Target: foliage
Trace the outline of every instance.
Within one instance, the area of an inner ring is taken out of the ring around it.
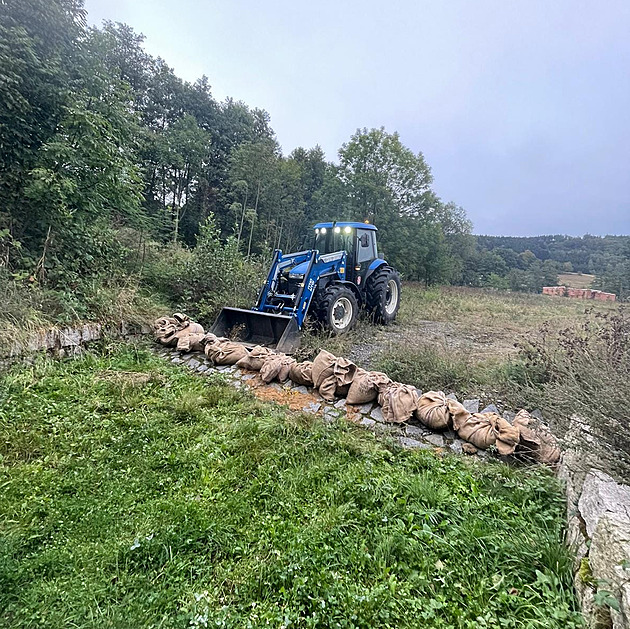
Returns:
[[[344,422],[327,427],[316,420],[292,415],[223,386],[220,380],[204,380],[164,362],[140,348],[128,347],[66,363],[40,362],[5,375],[0,386],[1,510],[5,517],[0,548],[0,612],[9,627],[103,626],[398,627],[569,627],[580,626],[571,587],[571,558],[563,543],[563,499],[555,479],[542,469],[513,470],[502,464],[484,464],[431,453],[401,451]]]
[[[170,291],[188,314],[206,324],[210,324],[223,306],[227,304],[237,307],[250,307],[255,301],[257,289],[262,285],[264,278],[261,271],[265,265],[245,260],[238,250],[236,239],[230,238],[225,244],[221,241],[218,229],[210,217],[202,226],[196,246],[184,265],[175,276],[177,283]]]
[[[580,237],[554,235],[529,237],[477,236],[477,253],[467,261],[465,283],[478,286],[488,286],[488,272],[508,278],[512,289],[539,292],[542,285],[557,285],[557,273],[568,272],[591,273],[597,275],[594,288],[615,293],[623,300],[630,294],[630,239],[626,236],[610,236],[600,237],[587,235]]]

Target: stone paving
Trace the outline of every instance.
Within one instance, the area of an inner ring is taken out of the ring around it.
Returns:
[[[283,383],[274,382],[267,384],[262,381],[258,373],[242,370],[234,366],[214,366],[202,352],[183,353],[173,348],[157,348],[156,353],[173,363],[186,366],[201,375],[220,374],[228,383],[237,388],[248,388],[256,397],[288,406],[292,411],[300,411],[320,416],[324,422],[331,423],[342,417],[353,423],[380,435],[393,437],[404,449],[432,449],[444,452],[463,453],[481,458],[491,457],[506,460],[512,457],[501,457],[488,451],[481,450],[457,437],[453,431],[435,432],[414,420],[401,424],[386,423],[380,407],[375,402],[356,406],[347,404],[345,399],[338,399],[333,402],[326,402],[315,389],[297,385],[290,380]],[[463,403],[470,412],[477,412],[479,408],[479,400],[464,400]]]

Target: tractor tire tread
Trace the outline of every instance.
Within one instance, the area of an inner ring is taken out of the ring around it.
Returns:
[[[387,324],[394,320],[398,311],[398,307],[391,318],[387,317],[383,311],[384,307],[383,294],[386,289],[388,281],[392,277],[396,278],[400,288],[400,277],[397,271],[391,265],[383,264],[375,270],[366,282],[366,292],[365,297],[366,311],[376,323]]]

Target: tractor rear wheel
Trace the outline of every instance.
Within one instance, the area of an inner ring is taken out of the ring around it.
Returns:
[[[395,320],[400,304],[401,284],[400,277],[397,271],[388,265],[382,265],[371,274],[366,283],[366,309],[372,316],[375,322],[384,324],[388,324]]]
[[[354,325],[357,318],[359,306],[355,295],[349,288],[339,285],[334,285],[327,288],[319,301],[318,305],[319,317],[323,324],[335,334],[342,334],[350,330]]]

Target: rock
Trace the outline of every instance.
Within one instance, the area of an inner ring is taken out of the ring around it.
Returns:
[[[462,442],[462,451],[467,454],[473,455],[478,453],[478,450],[474,445],[467,442]]]
[[[421,442],[411,438],[402,436],[396,438],[398,442],[403,448],[410,449],[429,449],[431,447]]]
[[[273,382],[267,385],[268,386],[278,391],[284,391],[283,386],[280,384],[276,382]]]
[[[428,432],[427,430],[420,427],[415,426],[411,425],[407,425],[405,428],[405,434],[409,437],[416,439],[423,438]]]
[[[543,416],[541,411],[538,409],[534,409],[534,410],[530,412],[530,416],[535,418],[542,422],[544,422]]]
[[[321,403],[315,402],[311,402],[302,408],[303,411],[306,412],[314,414],[318,412],[321,407]]]
[[[188,366],[192,369],[196,369],[197,367],[201,365],[201,363],[197,360],[195,358],[191,358],[188,362]]]
[[[180,356],[176,356],[171,359],[171,362],[175,364],[179,364],[183,362],[182,361],[179,357]]]
[[[81,341],[81,331],[73,328],[66,328],[59,331],[59,341],[62,348],[80,345]]]
[[[469,413],[477,413],[479,410],[480,400],[478,399],[468,399],[463,401],[463,405]]]
[[[429,434],[424,437],[425,441],[437,447],[443,447],[444,445],[444,438],[439,434]]]
[[[611,608],[610,611],[614,629],[626,629],[630,624],[630,607],[629,603],[630,587],[630,573],[628,569],[630,560],[630,522],[623,515],[620,519],[617,514],[607,512],[599,518],[591,543],[589,558],[589,564],[594,578],[599,582],[604,583],[603,588],[610,591],[617,600],[620,608],[619,612]]]
[[[346,399],[344,398],[343,398],[339,400],[334,404],[334,407],[340,409],[345,407],[346,403]]]
[[[456,395],[453,393],[449,393],[451,394],[446,395],[446,398],[456,400],[454,401],[458,401]]]
[[[464,442],[460,439],[456,439],[449,446],[452,451],[457,454],[462,454],[463,450],[463,446]]]
[[[297,393],[304,394],[308,394],[308,390],[306,386],[301,385],[293,388],[293,390]]]
[[[415,390],[419,398],[420,397],[424,394],[423,393],[422,390],[416,387]]]
[[[578,502],[578,508],[586,527],[587,534],[592,538],[601,517],[605,515],[620,521],[625,521],[630,525],[630,487],[617,484],[612,477],[598,470],[590,470],[585,479],[581,495]]]
[[[381,407],[377,406],[370,412],[370,417],[377,422],[382,423],[386,422],[385,421],[382,411]]]
[[[208,367],[205,365],[201,364],[197,367],[196,371],[199,373],[203,373],[207,371],[208,371]]]
[[[489,404],[480,412],[483,413],[494,413],[499,414],[499,411],[495,404]]]
[[[511,411],[504,411],[503,416],[504,419],[510,423],[513,423],[516,413]]]
[[[457,435],[453,430],[449,429],[442,433],[445,439],[445,440],[449,441],[449,442],[457,439]]]
[[[369,429],[371,429],[375,426],[376,422],[372,419],[365,417],[359,423],[359,425]]]
[[[86,324],[82,326],[81,333],[81,338],[82,342],[88,342],[100,339],[101,333],[101,328],[100,324],[94,323],[96,324]]]
[[[243,381],[247,381],[251,380],[255,378],[255,375],[253,374],[246,374],[242,376],[241,380]]]

